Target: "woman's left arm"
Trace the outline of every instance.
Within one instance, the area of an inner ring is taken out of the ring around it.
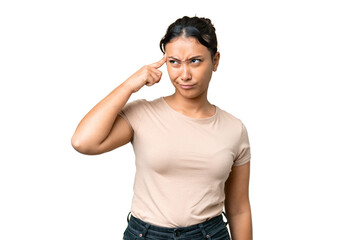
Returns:
[[[225,184],[225,210],[230,228],[230,232],[233,240],[252,240],[252,223],[251,210],[249,198],[249,186],[250,166],[250,162],[246,163],[246,164],[238,166],[234,166]]]

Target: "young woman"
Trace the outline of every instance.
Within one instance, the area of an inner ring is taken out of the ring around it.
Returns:
[[[93,108],[80,122],[72,138],[72,145],[78,151],[85,154],[101,154],[131,142],[136,156],[136,171],[131,211],[128,216],[128,226],[124,233],[124,240],[141,239],[163,240],[168,239],[185,239],[198,240],[202,239],[223,240],[230,239],[230,235],[226,226],[228,222],[232,240],[252,240],[252,227],[251,212],[248,193],[250,165],[250,150],[247,132],[243,123],[237,118],[210,103],[207,98],[207,92],[213,72],[217,70],[220,54],[217,50],[217,40],[214,27],[209,19],[194,17],[184,17],[177,20],[169,26],[165,35],[159,44],[164,56],[160,61],[144,66],[116,88]],[[129,97],[145,85],[152,86],[160,81],[162,73],[159,69],[166,62],[169,76],[176,91],[171,95],[150,101],[138,100],[127,103]],[[222,213],[227,217],[227,222],[223,221]]]

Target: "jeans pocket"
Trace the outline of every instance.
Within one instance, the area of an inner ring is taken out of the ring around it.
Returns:
[[[220,224],[209,232],[211,239],[216,240],[230,240],[230,234],[228,229],[225,223],[221,223],[223,224]]]
[[[130,230],[128,229],[130,228],[126,228],[126,229],[123,234],[123,240],[136,240],[138,239],[138,235]]]

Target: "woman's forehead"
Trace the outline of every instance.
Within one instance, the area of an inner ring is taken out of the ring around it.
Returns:
[[[192,37],[179,37],[174,39],[173,39],[167,44],[165,49],[167,56],[171,56],[180,60],[184,61],[195,56],[200,56],[207,57],[211,55],[209,50],[196,39]]]

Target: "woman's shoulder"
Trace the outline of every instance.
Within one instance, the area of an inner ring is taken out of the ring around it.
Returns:
[[[220,119],[224,130],[224,132],[226,128],[226,132],[230,135],[228,136],[233,136],[236,141],[237,142],[241,141],[239,142],[247,141],[247,129],[242,120],[238,117],[237,116],[226,111],[221,109],[220,112]]]
[[[243,125],[243,121],[238,117],[233,114],[228,112],[228,111],[218,107],[219,110],[219,114],[222,119],[230,123],[231,124],[236,124]]]
[[[136,99],[132,100],[126,104],[126,107],[129,108],[144,109],[155,108],[161,105],[162,99],[160,98],[162,97],[151,100],[145,99],[144,98],[140,99]]]

